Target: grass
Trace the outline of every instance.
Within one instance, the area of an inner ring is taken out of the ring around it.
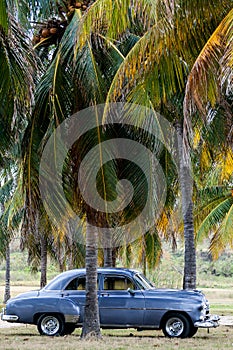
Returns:
[[[207,250],[197,251],[197,288],[200,289],[216,288],[221,289],[226,289],[233,288],[233,259],[232,252],[223,254],[217,261],[212,261],[209,256]],[[183,270],[183,266],[184,262],[183,253],[181,250],[174,253],[168,250],[164,250],[163,257],[161,261],[160,265],[151,272],[149,278],[155,282],[159,287],[178,288],[182,288]]]
[[[160,331],[148,331],[138,332],[132,329],[128,330],[106,330],[102,331],[103,339],[99,341],[91,340],[84,341],[80,339],[80,330],[77,330],[71,335],[63,337],[43,337],[38,335],[35,326],[24,326],[5,329],[0,329],[0,349],[3,350],[35,350],[44,349],[48,350],[52,349],[61,350],[74,350],[78,349],[87,350],[133,350],[150,350],[154,349],[171,350],[193,350],[232,349],[233,343],[233,333],[230,327],[221,326],[207,333],[207,330],[199,330],[193,338],[189,339],[169,339],[164,337]]]
[[[233,289],[231,288],[222,289],[220,288],[202,288],[202,290],[206,296],[210,303],[211,311],[211,313],[215,314],[224,315],[233,315]]]
[[[11,282],[13,286],[28,286],[34,286],[39,285],[40,275],[40,271],[32,272],[28,264],[27,257],[27,253],[17,250],[12,252],[11,253]],[[49,265],[47,277],[49,281],[51,279],[58,274],[58,269],[54,264],[49,261]],[[0,285],[3,285],[5,281],[5,262],[0,260]]]

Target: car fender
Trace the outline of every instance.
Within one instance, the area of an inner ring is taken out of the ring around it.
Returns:
[[[193,326],[193,322],[192,318],[191,318],[189,313],[183,310],[168,310],[170,311],[165,312],[163,316],[160,321],[159,329],[161,329],[165,321],[170,314],[176,314],[174,313],[181,314],[187,318],[191,325],[192,324]]]
[[[26,298],[22,298],[13,299],[9,300],[6,306],[6,314],[10,315],[14,315],[18,316],[17,323],[23,323],[36,324],[38,318],[41,314],[48,313],[53,314],[57,313],[62,314],[66,322],[73,322],[79,318],[80,309],[78,305],[74,303],[71,299],[58,296],[45,297],[39,296],[41,297]]]
[[[37,306],[33,315],[33,323],[37,324],[37,321],[41,314],[59,314],[63,316],[64,317],[64,321],[68,323],[77,323],[78,320],[80,315],[80,309],[78,305],[72,300],[68,298],[59,297],[57,298],[49,298],[49,304],[48,302],[48,298],[41,298],[41,306],[37,305]]]

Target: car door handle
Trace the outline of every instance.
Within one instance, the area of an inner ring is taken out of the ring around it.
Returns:
[[[101,293],[101,295],[102,297],[109,296],[109,293]]]

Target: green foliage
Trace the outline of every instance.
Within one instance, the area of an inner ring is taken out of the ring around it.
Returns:
[[[2,0],[0,3],[0,30],[2,30],[3,29],[6,34],[8,30],[8,26],[7,9],[7,4],[6,0]]]
[[[204,277],[206,273],[206,276],[212,276],[210,275],[222,278],[223,284],[227,285],[228,282],[229,284],[229,278],[233,278],[233,258],[230,252],[228,251],[227,251],[220,256],[218,260],[213,261],[209,253],[208,257],[208,261],[202,258],[199,263],[200,269],[200,274]],[[221,285],[221,283],[219,283],[219,288]]]
[[[22,252],[17,249],[12,249],[11,256],[11,284],[15,286],[18,285],[24,285],[39,286],[39,279],[40,281],[39,271],[35,271],[34,274],[28,264],[27,252]],[[48,279],[50,280],[58,274],[59,272],[57,265],[50,261],[48,268]],[[0,260],[0,285],[4,284],[5,280],[5,262]],[[18,246],[18,242],[16,240],[17,244]]]

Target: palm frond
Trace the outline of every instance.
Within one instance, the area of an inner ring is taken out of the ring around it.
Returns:
[[[225,68],[220,66],[221,58],[223,56],[227,46],[227,54],[226,62],[230,63],[229,46],[232,39],[232,34],[233,10],[231,10],[218,26],[213,33],[203,48],[196,60],[189,75],[186,90],[184,104],[184,109],[186,118],[197,108],[204,116],[206,113],[206,108],[209,102],[211,107],[213,107],[220,102],[220,94],[221,82],[219,79],[219,72]],[[226,68],[232,68],[227,64]]]
[[[6,0],[2,0],[0,3],[0,30],[2,30],[3,29],[7,35],[8,29],[8,23],[7,8],[7,4]]]
[[[34,76],[37,65],[36,59],[27,37],[13,18],[9,15],[9,29],[7,35],[0,30],[0,58],[2,66],[2,77],[0,85],[0,110],[3,126],[9,136],[22,131],[25,125],[25,115],[28,116],[33,102]]]
[[[162,245],[161,240],[158,234],[158,232],[151,230],[151,232],[146,233],[145,238],[145,244],[146,250],[145,248],[146,258],[149,270],[151,270],[155,268],[158,264],[160,261],[162,254]]]
[[[166,33],[161,33],[161,26],[155,25],[136,43],[120,66],[109,90],[107,101],[116,101],[123,98],[130,102],[140,103],[144,105],[143,100],[148,95],[153,102],[153,106],[157,106],[166,101],[179,91],[184,88],[184,81],[186,73],[186,67],[183,61],[177,55],[176,51],[172,49],[172,43]]]
[[[14,231],[19,228],[20,225],[22,220],[24,207],[24,196],[22,188],[22,169],[17,169],[17,178],[13,181],[15,181],[14,190],[10,199],[7,204],[8,210],[7,225],[10,229]]]
[[[122,1],[104,0],[98,0],[91,6],[83,18],[83,24],[79,29],[77,35],[77,49],[85,43],[89,38],[90,33],[102,33],[111,40],[117,39],[130,28],[138,28],[142,27],[145,32],[156,20],[157,14],[156,8],[157,6],[157,2],[152,0],[126,0]]]
[[[231,194],[228,187],[226,186],[222,186],[218,185],[216,186],[209,186],[202,189],[198,189],[197,193],[195,195],[194,204],[195,202],[194,215],[194,219],[197,230],[205,219],[210,213],[213,210],[225,200],[229,198],[230,198]]]
[[[198,241],[212,233],[210,232],[216,228],[216,227],[220,226],[222,221],[224,220],[228,213],[232,205],[232,198],[228,198],[224,200],[214,208],[204,220],[200,226],[197,232],[197,239]]]
[[[224,250],[229,246],[232,250],[233,244],[232,230],[233,224],[233,204],[232,204],[221,225],[214,233],[213,238],[212,236],[210,247],[210,251],[214,259],[217,259]]]
[[[50,17],[58,15],[58,3],[62,4],[64,2],[60,1],[50,0],[49,1],[43,0],[3,0],[6,2],[8,10],[11,14],[17,17],[22,26],[24,26],[27,30],[31,28],[31,21],[38,21],[43,20]]]
[[[230,97],[231,96],[233,95],[233,87],[232,89],[233,83],[233,34],[232,36],[233,28],[233,11],[231,11],[229,15],[231,16],[230,22],[228,28],[226,32],[226,39],[225,41],[226,43],[223,57],[220,62],[222,68],[221,71],[222,80],[223,80],[221,88],[223,93]]]
[[[11,178],[7,180],[0,188],[0,202],[2,203],[6,202],[9,198],[11,194],[12,190],[13,179]]]

